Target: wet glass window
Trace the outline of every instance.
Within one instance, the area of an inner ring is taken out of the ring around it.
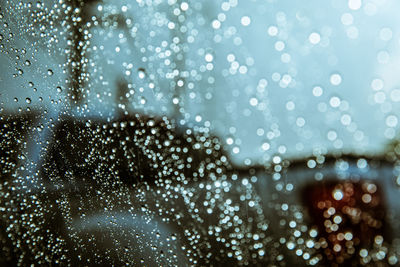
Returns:
[[[400,75],[400,2],[393,0],[278,1],[274,0],[82,0],[32,1],[0,0],[0,266],[45,266],[49,265],[84,266],[308,266],[398,266],[400,262]]]

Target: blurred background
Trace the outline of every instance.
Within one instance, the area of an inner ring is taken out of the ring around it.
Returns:
[[[5,2],[2,6],[5,26],[2,31],[2,109],[13,112],[20,108],[43,109],[57,113],[62,111],[82,116],[108,117],[120,112],[137,112],[148,114],[166,115],[176,120],[178,125],[205,125],[222,139],[235,163],[251,165],[271,161],[271,155],[280,154],[286,157],[300,157],[318,151],[328,152],[339,151],[374,154],[382,152],[385,145],[395,137],[398,127],[398,108],[400,97],[398,73],[399,33],[396,1],[355,1],[342,1],[295,3],[284,1],[205,1],[198,3],[179,1],[137,1],[133,3],[121,1],[87,1],[80,7],[79,22],[74,22],[74,11],[64,8],[69,2],[39,2],[28,4]],[[68,108],[74,94],[80,94],[79,105]],[[73,68],[71,62],[79,62]]]

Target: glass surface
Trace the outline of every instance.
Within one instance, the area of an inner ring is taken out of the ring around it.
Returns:
[[[32,1],[0,0],[0,242],[0,264],[6,266],[44,265],[217,266],[225,264],[259,266],[349,266],[354,265],[377,266],[398,265],[400,254],[400,144],[398,140],[400,97],[400,31],[399,2],[394,0],[303,1],[249,0],[135,0],[85,0]]]

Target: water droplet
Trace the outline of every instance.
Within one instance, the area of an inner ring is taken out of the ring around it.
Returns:
[[[360,9],[362,5],[362,1],[360,0],[349,0],[348,3],[348,7],[352,10],[356,10]]]
[[[244,26],[249,26],[251,22],[251,21],[250,17],[246,16],[243,16],[241,19],[241,24]]]
[[[139,68],[138,71],[138,76],[140,79],[144,79],[145,77],[145,70],[143,68]]]
[[[314,32],[310,34],[309,37],[309,41],[310,43],[315,45],[319,43],[321,40],[320,34],[315,32]]]
[[[342,78],[340,74],[336,73],[331,75],[330,80],[331,84],[337,86],[341,84],[342,80]]]

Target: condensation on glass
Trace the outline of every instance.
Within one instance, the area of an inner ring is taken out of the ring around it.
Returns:
[[[394,0],[303,1],[249,0],[135,0],[85,0],[32,1],[0,0],[0,262],[1,266],[52,265],[91,266],[243,266],[397,266],[400,259],[400,144],[398,135],[400,107],[400,30],[399,3]]]

